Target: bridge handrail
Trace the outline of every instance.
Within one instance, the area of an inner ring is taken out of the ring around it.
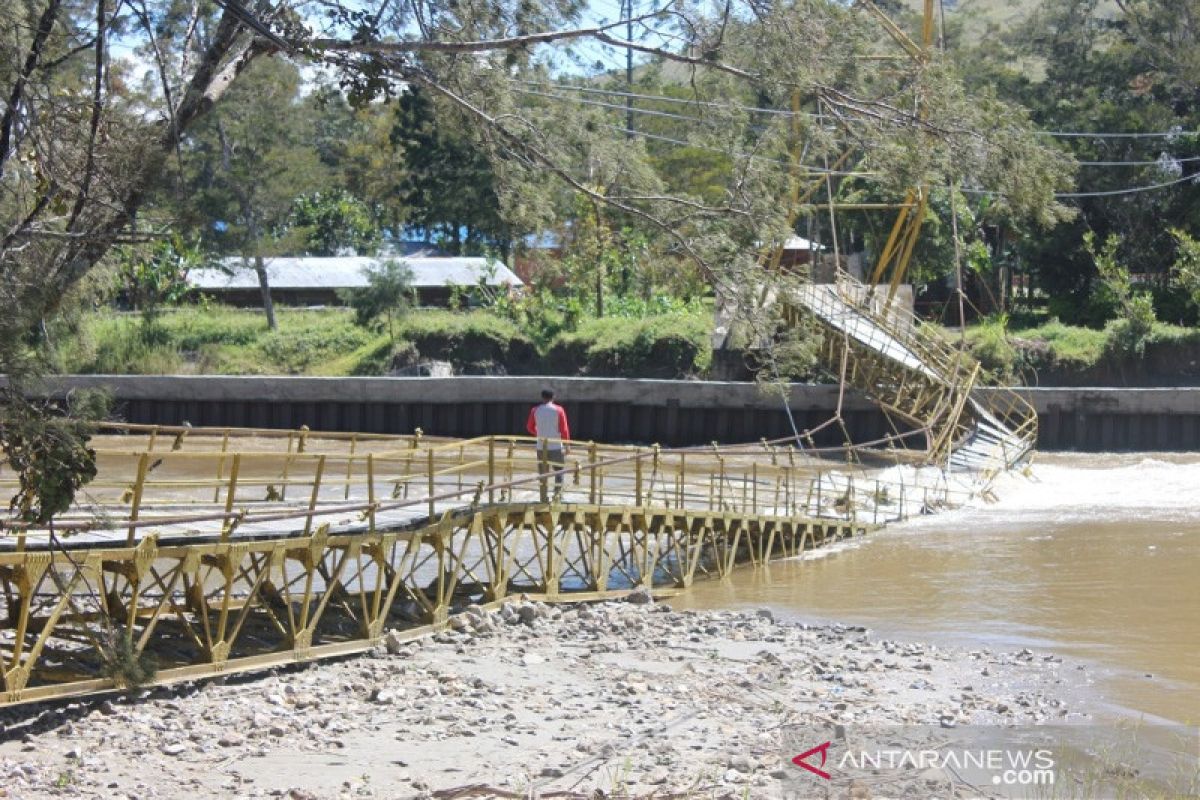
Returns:
[[[469,505],[478,505],[485,493],[492,496],[498,491],[539,484],[543,479],[591,472],[604,480],[606,468],[632,462],[636,466],[648,459],[656,460],[650,478],[652,488],[606,485],[599,490],[610,499],[631,497],[636,505],[644,505],[653,493],[653,480],[658,473],[688,476],[683,460],[695,452],[677,451],[682,463],[678,466],[662,463],[663,451],[648,448],[643,451],[585,463],[579,462],[544,476],[533,473],[503,481],[479,482],[476,486],[432,493],[428,496],[384,501],[330,504],[313,501],[307,509],[249,511],[245,508],[204,513],[136,518],[137,508],[131,508],[131,519],[60,519],[54,526],[59,531],[79,532],[83,531],[128,529],[131,536],[135,530],[154,526],[238,520],[241,524],[312,518],[317,516],[358,511],[375,513],[428,503],[432,518],[435,503],[470,496],[474,498]],[[744,513],[773,515],[779,512],[780,475],[809,480],[809,498],[804,503],[811,506],[812,480],[816,480],[819,493],[822,481],[831,482],[836,486],[839,480],[847,482],[852,493],[856,473],[849,467],[836,474],[814,471],[808,466],[733,465],[718,457],[719,472],[711,469],[699,477],[709,479],[709,492],[706,510],[720,512],[735,507]],[[437,475],[422,473],[398,477],[428,480],[432,477],[461,474],[473,468],[487,468],[495,475],[496,464],[494,453],[488,461],[477,460],[436,471]],[[874,487],[875,495],[892,488],[905,489],[903,482],[867,478],[864,482]],[[38,526],[11,520],[0,521],[0,527],[29,534],[37,534]],[[758,503],[758,489],[771,485],[767,478],[776,476],[773,502]],[[847,499],[844,513],[836,514],[836,518],[850,519],[854,517],[856,500]],[[687,485],[681,481],[674,493],[680,497],[704,497],[687,490]],[[952,490],[945,485],[935,502],[951,503]],[[397,476],[371,476],[375,483],[396,481]],[[330,479],[328,486],[344,486],[349,479]],[[623,472],[611,477],[630,483],[631,475]],[[257,478],[253,484],[267,483],[266,479]],[[823,512],[819,494],[817,512]]]

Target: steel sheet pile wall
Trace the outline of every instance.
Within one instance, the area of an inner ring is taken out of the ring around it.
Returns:
[[[762,394],[754,385],[742,383],[527,377],[384,378],[318,378],[178,376],[70,376],[46,388],[57,394],[68,388],[106,386],[114,393],[118,412],[126,421],[155,424],[290,428],[306,425],[312,429],[407,434],[419,427],[428,434],[463,437],[524,432],[525,415],[545,384],[556,388],[570,416],[576,438],[615,442],[656,442],[673,446],[745,441],[789,435],[792,430],[780,398]],[[1200,389],[1116,388],[1027,389],[1039,416],[1039,448],[1047,450],[1124,451],[1139,450],[1184,451],[1200,449]],[[837,405],[836,386],[796,386],[789,399],[796,426],[802,430],[825,421]],[[883,416],[863,398],[850,396],[844,415],[856,442],[870,441],[888,432]],[[832,430],[816,443],[825,446],[843,444]]]

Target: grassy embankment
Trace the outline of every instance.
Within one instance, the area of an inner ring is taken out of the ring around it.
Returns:
[[[386,333],[356,327],[349,309],[278,309],[278,331],[268,331],[262,312],[217,307],[173,309],[148,326],[139,315],[107,312],[86,315],[71,335],[58,337],[57,367],[61,372],[107,374],[206,374],[379,375],[426,360],[450,361],[457,372],[471,374],[619,375],[673,378],[704,374],[711,357],[709,340],[711,312],[681,312],[638,318],[584,319],[575,329],[536,341],[509,320],[488,312],[414,311],[396,323],[394,344]]]
[[[1200,328],[1156,322],[1147,341],[1146,356],[1122,352],[1111,326],[1103,330],[1086,327],[1066,325],[1056,319],[1038,323],[1015,325],[993,320],[967,327],[966,337],[971,353],[993,374],[1006,379],[1031,378],[1030,373],[1053,373],[1060,376],[1105,369],[1118,372],[1148,365],[1144,363],[1154,351],[1200,345]],[[958,331],[948,331],[948,336],[957,337]]]
[[[674,378],[705,377],[710,360],[710,311],[681,312],[639,317],[585,318],[574,329],[534,338],[510,320],[485,311],[457,312],[435,310],[410,312],[397,325],[394,345],[387,334],[356,326],[348,309],[279,309],[279,331],[269,332],[261,312],[218,307],[174,309],[148,327],[139,315],[102,312],[85,316],[72,336],[58,336],[57,366],[62,372],[124,374],[182,374],[385,375],[394,370],[428,360],[449,361],[459,374],[546,374]],[[1018,324],[992,320],[968,327],[966,338],[971,352],[989,371],[1005,380],[1062,380],[1073,375],[1125,375],[1142,369],[1161,371],[1180,347],[1200,348],[1200,328],[1155,323],[1145,359],[1118,351],[1110,331],[1066,325],[1056,320]],[[957,340],[958,330],[947,329],[947,338]]]

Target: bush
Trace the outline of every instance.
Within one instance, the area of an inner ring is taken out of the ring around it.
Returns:
[[[579,297],[558,297],[547,288],[536,288],[517,295],[501,295],[489,307],[490,312],[513,323],[517,328],[530,337],[539,350],[546,350],[560,333],[574,329],[584,315],[583,305]]]
[[[86,326],[76,347],[62,356],[62,366],[66,371],[87,374],[171,374],[179,371],[182,359],[178,349],[159,324],[146,326],[139,317],[123,316],[99,320]]]
[[[666,315],[639,319],[615,318],[590,319],[573,332],[561,334],[553,342],[547,358],[550,369],[558,374],[583,374],[601,376],[637,375],[642,377],[677,378],[693,376],[705,372],[711,361],[711,319],[706,313]]]
[[[499,368],[506,371],[525,372],[533,367],[537,353],[532,341],[511,322],[484,311],[461,313],[446,311],[431,311],[408,315],[397,328],[398,338],[411,343],[417,350],[421,358],[448,361],[455,365],[456,370],[468,373],[493,372]]]
[[[1154,285],[1151,290],[1157,318],[1162,321],[1184,326],[1195,326],[1200,320],[1200,315],[1190,293],[1185,288],[1174,285]]]
[[[1126,316],[1112,321],[1106,328],[1107,338],[1107,349],[1117,355],[1130,355],[1143,356],[1156,322],[1152,299],[1149,294],[1140,294],[1132,297],[1126,305]]]
[[[240,346],[252,344],[267,330],[266,321],[262,312],[216,306],[205,309],[182,309],[165,315],[159,322],[171,333],[172,339],[182,351],[199,351],[206,345],[233,345]]]
[[[1135,293],[1128,269],[1117,257],[1122,242],[1116,235],[1110,235],[1102,246],[1097,247],[1094,236],[1090,231],[1084,234],[1084,246],[1093,259],[1102,282],[1107,289],[1117,299],[1120,315],[1105,328],[1108,334],[1107,350],[1119,354],[1131,354],[1141,357],[1153,330],[1156,319],[1152,298],[1146,293]]]
[[[1008,379],[1012,377],[1016,369],[1018,354],[1017,350],[1009,340],[1007,333],[1007,318],[1002,315],[985,321],[970,330],[969,341],[971,355],[978,360],[983,368],[999,379]]]
[[[277,369],[290,374],[300,374],[315,364],[354,350],[362,346],[372,337],[369,333],[343,323],[330,325],[320,328],[308,328],[301,330],[279,330],[264,335],[259,346],[263,354]]]

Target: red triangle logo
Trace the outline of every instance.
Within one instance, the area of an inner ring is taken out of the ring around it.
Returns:
[[[831,744],[830,740],[796,756],[792,760],[793,764],[811,772],[820,777],[827,780],[831,780],[831,775],[823,770],[811,764],[807,763],[806,759],[819,752],[821,757],[820,766],[823,767],[827,759],[827,751]]]

